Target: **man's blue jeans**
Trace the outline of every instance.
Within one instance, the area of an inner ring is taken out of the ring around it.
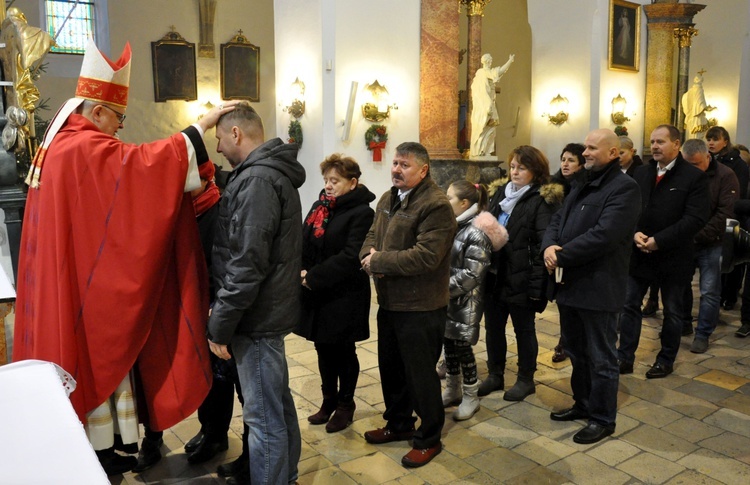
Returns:
[[[657,278],[661,285],[664,318],[661,334],[661,349],[656,357],[656,361],[669,366],[674,364],[680,345],[684,315],[684,297],[686,288],[690,286],[690,278],[668,277],[671,275],[661,275]],[[635,352],[638,347],[641,333],[642,317],[641,307],[643,298],[653,280],[629,276],[626,293],[626,299],[623,312],[620,318],[620,340],[618,350],[618,357],[621,362],[633,363],[635,359]]]
[[[721,282],[720,259],[722,251],[722,246],[716,246],[696,250],[694,258],[695,266],[700,272],[699,286],[701,295],[700,299],[698,319],[696,330],[696,338],[708,339],[715,329],[719,318],[721,293]],[[692,288],[688,287],[685,296],[685,316],[687,324],[692,325],[692,309],[693,301]]]
[[[236,362],[244,399],[243,418],[249,429],[248,441],[251,481],[254,484],[266,484],[283,485],[295,481],[298,477],[297,467],[301,451],[301,439],[295,406],[289,386],[288,370],[285,353],[284,336],[279,336],[256,339],[236,334],[231,343],[232,349]]]
[[[563,345],[572,362],[571,386],[576,408],[589,413],[589,421],[613,429],[616,423],[617,397],[619,378],[616,349],[618,313],[588,310],[558,304]]]

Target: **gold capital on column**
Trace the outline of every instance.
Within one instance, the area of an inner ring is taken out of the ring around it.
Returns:
[[[483,11],[486,5],[487,5],[493,0],[458,0],[459,6],[459,13],[462,6],[466,6],[467,10],[467,16],[483,16]]]
[[[675,38],[679,39],[679,47],[684,48],[691,47],[691,38],[698,35],[698,30],[692,27],[688,27],[684,28],[683,27],[679,27],[674,29],[674,34]]]

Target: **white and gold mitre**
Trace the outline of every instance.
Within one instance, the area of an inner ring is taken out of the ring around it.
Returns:
[[[127,42],[119,59],[113,62],[100,52],[93,40],[89,38],[79,77],[75,95],[78,98],[101,102],[124,108],[127,108],[128,93],[131,64],[131,47]]]

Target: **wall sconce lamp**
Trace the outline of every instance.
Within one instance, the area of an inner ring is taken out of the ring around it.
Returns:
[[[288,106],[284,107],[284,111],[289,113],[294,119],[299,119],[305,112],[305,101],[304,97],[305,89],[305,84],[297,77],[290,87],[288,93],[287,99],[290,100]]]
[[[560,125],[566,122],[569,116],[568,107],[569,103],[568,99],[559,94],[550,101],[550,113],[557,113],[547,115],[549,122],[555,125]]]
[[[625,111],[627,107],[627,100],[618,93],[617,97],[612,99],[612,111],[611,118],[615,125],[622,125],[626,122],[631,120],[625,116]]]
[[[364,90],[366,98],[362,108],[363,117],[367,120],[373,122],[381,122],[390,116],[390,109],[396,110],[399,107],[395,104],[389,104],[390,98],[388,91],[385,86],[383,86],[376,80],[371,84],[366,85]]]

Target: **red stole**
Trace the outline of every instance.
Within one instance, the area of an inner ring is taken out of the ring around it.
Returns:
[[[129,145],[100,132],[86,118],[72,114],[48,149],[41,189],[29,189],[24,219],[19,264],[14,360],[33,358],[55,362],[71,373],[79,385],[70,398],[81,421],[87,413],[107,399],[133,366],[138,364],[152,429],[164,430],[190,415],[200,405],[209,390],[212,379],[205,333],[208,305],[207,273],[190,196],[183,193],[188,161],[186,143],[182,134],[144,145]]]

